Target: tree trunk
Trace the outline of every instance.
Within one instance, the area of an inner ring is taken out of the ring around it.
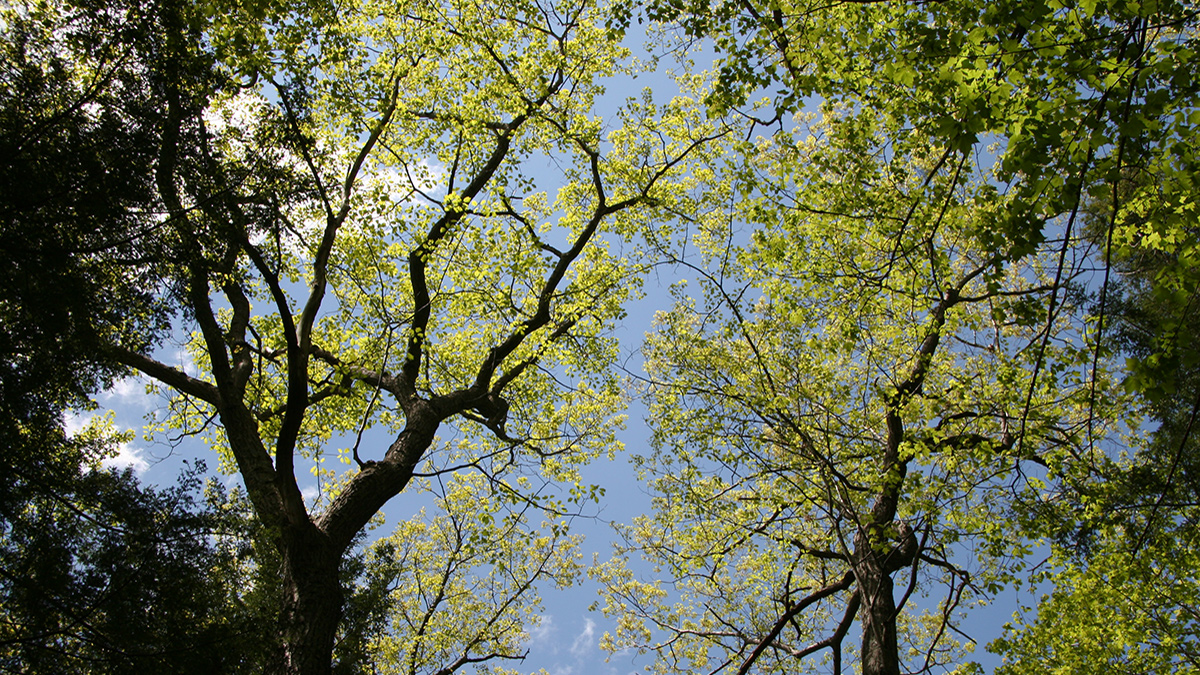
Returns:
[[[275,666],[277,675],[327,675],[331,672],[336,632],[342,617],[344,599],[339,572],[341,557],[371,517],[392,497],[401,492],[412,478],[413,468],[431,444],[441,419],[426,403],[418,401],[408,410],[409,418],[406,428],[389,448],[383,461],[367,463],[349,482],[315,523],[305,515],[294,514],[292,522],[284,526],[281,541],[283,561],[283,592],[280,634],[281,652]]]
[[[919,544],[914,532],[905,522],[892,526],[877,525],[860,529],[855,538],[854,570],[861,600],[862,652],[861,675],[899,675],[901,671],[897,632],[897,615],[892,574],[912,564],[919,551]]]
[[[861,669],[862,675],[899,675],[900,671],[896,625],[896,614],[891,575],[880,563],[878,553],[871,551],[855,569],[861,598],[862,654]]]
[[[280,621],[281,653],[276,662],[276,672],[280,675],[328,675],[331,671],[336,630],[341,618],[343,597],[339,576],[340,553],[325,535],[310,523],[298,526],[289,524],[282,535],[283,571],[283,609]]]

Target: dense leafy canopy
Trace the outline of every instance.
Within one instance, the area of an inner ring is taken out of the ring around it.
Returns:
[[[1195,665],[1194,577],[1197,456],[1195,148],[1197,7],[1182,1],[859,2],[427,0],[334,2],[64,0],[5,5],[2,16],[0,387],[6,612],[4,666],[65,663],[62,649],[123,669],[180,658],[203,645],[226,643],[220,670],[445,673],[510,666],[523,656],[541,585],[572,585],[583,571],[569,517],[605,492],[581,481],[581,465],[616,448],[625,400],[612,333],[650,266],[671,263],[686,276],[644,347],[654,447],[634,456],[656,497],[654,511],[626,527],[620,556],[592,570],[618,623],[608,645],[656,651],[656,672],[820,670],[892,673],[974,667],[961,618],[1004,586],[1034,579],[1054,590],[992,645],[1012,672],[1115,666],[1160,673]],[[187,488],[152,490],[96,466],[120,439],[99,429],[68,439],[61,415],[133,369],[171,398],[154,432],[202,436],[245,487],[199,508]],[[682,55],[675,99],[608,97],[639,69],[624,40],[633,19],[654,21],[649,52]],[[401,493],[427,508],[366,543],[380,508]],[[139,602],[171,605],[165,615],[122,619]],[[690,62],[711,47],[719,57],[711,74]],[[185,337],[181,356],[159,346],[170,330]],[[135,584],[140,594],[112,598],[112,583]],[[635,554],[655,565],[656,577],[643,580]],[[161,650],[178,633],[180,653]]]
[[[720,211],[696,240],[690,283],[647,344],[647,393],[658,445],[640,460],[659,497],[655,513],[627,528],[624,554],[639,553],[666,576],[640,582],[623,555],[596,573],[608,586],[606,610],[622,618],[611,645],[656,650],[661,671],[765,671],[828,667],[840,673],[848,651],[864,672],[892,673],[967,664],[958,622],[964,608],[1023,576],[1039,537],[1055,550],[1043,580],[1060,586],[1044,607],[1049,618],[993,646],[1029,673],[1086,661],[1170,670],[1188,661],[1193,632],[1180,602],[1192,593],[1186,556],[1195,518],[1188,468],[1194,459],[1191,325],[1197,289],[1192,185],[1198,108],[1193,73],[1197,9],[1188,3],[693,3],[647,2],[643,13],[691,40],[711,39],[721,59],[709,109],[743,114],[768,132],[741,151],[745,159]],[[1112,608],[1129,637],[1109,640],[1110,622],[1064,624],[1059,613],[1102,606],[1111,593],[1131,600]],[[1162,424],[1157,433],[1135,432],[1145,413]],[[844,645],[855,621],[862,625],[859,651]],[[823,120],[791,119],[819,105]]]
[[[196,479],[165,490],[142,487],[132,475],[104,471],[100,464],[126,439],[102,422],[71,438],[63,427],[67,409],[88,406],[87,397],[109,384],[122,369],[104,354],[109,343],[145,350],[166,327],[172,300],[152,291],[163,284],[172,244],[161,236],[153,192],[153,158],[160,127],[154,93],[168,82],[190,79],[185,67],[169,61],[157,28],[172,12],[171,6],[111,7],[112,14],[81,7],[64,14],[49,6],[6,7],[4,11],[0,88],[0,172],[0,269],[0,475],[0,605],[0,667],[7,672],[206,672],[251,669],[273,631],[241,601],[229,576],[234,564],[209,539],[219,530],[238,540],[245,530],[216,522],[212,513],[195,503]],[[93,69],[83,69],[70,56],[80,50],[94,55]]]
[[[269,617],[240,592],[235,551],[213,543],[214,534],[231,543],[244,541],[245,529],[235,521],[221,523],[213,512],[193,503],[198,484],[193,478],[165,491],[140,486],[130,473],[121,474],[93,469],[53,485],[53,492],[35,491],[27,495],[18,513],[3,513],[4,530],[0,539],[0,595],[5,606],[0,629],[0,669],[11,673],[259,672],[274,635]],[[55,460],[66,465],[68,458],[59,456]]]

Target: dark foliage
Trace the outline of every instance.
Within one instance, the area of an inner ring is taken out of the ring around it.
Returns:
[[[79,471],[70,482],[60,482],[53,491],[38,492],[19,506],[19,512],[4,512],[0,547],[0,602],[5,608],[0,629],[0,670],[25,673],[190,673],[261,672],[265,648],[274,635],[274,622],[257,615],[258,607],[240,595],[238,548],[244,528],[229,530],[237,524],[196,502],[198,470],[186,474],[175,487],[159,490],[140,485],[130,472]],[[61,455],[78,446],[68,442]]]

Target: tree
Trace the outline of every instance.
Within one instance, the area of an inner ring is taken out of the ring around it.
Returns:
[[[88,398],[125,371],[102,354],[107,344],[147,350],[166,327],[172,302],[147,291],[163,283],[168,246],[154,217],[153,158],[159,123],[151,92],[166,79],[185,80],[186,75],[163,67],[159,31],[149,28],[166,8],[112,6],[112,12],[57,14],[58,6],[6,6],[2,11],[0,91],[0,153],[4,158],[0,191],[0,439],[0,593],[5,612],[0,628],[0,667],[9,672],[130,672],[143,669],[189,672],[236,671],[251,666],[268,629],[239,600],[223,571],[232,570],[232,560],[210,543],[217,524],[212,513],[196,504],[194,473],[172,489],[142,487],[132,475],[102,471],[101,464],[125,438],[101,423],[72,438],[63,427],[68,409],[89,407]],[[94,69],[80,69],[71,51],[90,53]],[[238,538],[242,530],[226,529],[226,538]]]
[[[1043,498],[1047,475],[1070,482],[1075,462],[1102,455],[1087,433],[1105,435],[1100,421],[1122,401],[1101,379],[1094,402],[1087,375],[1092,353],[1078,338],[1074,300],[1064,295],[1057,316],[1046,317],[1046,297],[1084,271],[1057,268],[1057,240],[1030,257],[1011,259],[979,245],[975,234],[990,210],[1004,208],[995,188],[970,169],[943,175],[930,171],[943,151],[920,134],[884,135],[876,113],[829,110],[825,118],[755,147],[758,195],[745,216],[772,227],[756,230],[745,246],[728,248],[728,233],[716,229],[705,236],[706,265],[694,264],[701,292],[681,296],[647,344],[648,395],[655,427],[655,453],[638,459],[658,496],[656,512],[626,529],[625,555],[636,552],[668,572],[669,586],[637,581],[620,557],[599,573],[608,588],[606,610],[624,616],[611,646],[658,650],[661,671],[790,671],[795,660],[823,653],[834,672],[841,672],[850,628],[858,621],[862,635],[856,655],[864,673],[892,673],[951,665],[964,654],[954,638],[958,613],[1021,571],[1026,542],[1004,523],[1014,503]]]
[[[639,582],[620,557],[599,574],[608,584],[607,610],[624,617],[611,646],[658,650],[661,670],[777,669],[827,649],[833,670],[841,670],[843,642],[855,619],[862,624],[862,672],[896,673],[908,654],[914,671],[957,660],[950,637],[955,607],[1021,570],[1025,541],[1087,526],[1051,517],[1070,504],[1100,512],[1105,481],[1126,459],[1116,456],[1120,426],[1138,419],[1116,384],[1104,316],[1114,243],[1133,236],[1179,243],[1193,152],[1184,140],[1195,134],[1196,84],[1177,67],[1194,59],[1195,9],[1186,4],[956,3],[695,3],[649,2],[645,13],[695,39],[711,39],[720,56],[710,107],[718,113],[745,106],[761,87],[780,87],[764,108],[742,110],[778,130],[749,149],[742,192],[726,209],[757,228],[743,247],[728,226],[714,228],[697,247],[706,257],[687,263],[702,280],[698,297],[685,294],[647,346],[648,388],[659,447],[642,461],[660,497],[657,512],[627,529],[628,547],[669,572],[672,585]],[[812,97],[834,107],[833,119],[806,132],[787,122]],[[941,606],[923,619],[902,609],[934,582],[949,588]],[[1109,200],[1099,246],[1080,234],[1090,200]],[[1165,188],[1128,189],[1125,176],[1158,173]],[[1088,288],[1100,288],[1097,317],[1083,300]],[[898,573],[910,579],[903,593],[892,587]],[[1153,461],[1133,445],[1133,462]]]
[[[677,205],[687,188],[682,162],[723,132],[694,112],[690,102],[630,104],[611,132],[591,110],[604,78],[626,70],[617,37],[599,25],[605,9],[591,2],[441,3],[410,3],[150,5],[143,25],[137,7],[59,3],[38,14],[43,38],[67,27],[70,37],[41,50],[63,60],[69,78],[118,95],[130,93],[105,78],[108,53],[91,48],[94,28],[152,31],[150,59],[121,65],[148,81],[141,104],[158,115],[138,164],[125,165],[151,201],[137,206],[154,231],[131,239],[145,250],[150,283],[119,277],[180,312],[192,334],[188,348],[197,370],[174,365],[146,340],[139,343],[98,334],[100,360],[140,371],[176,394],[170,425],[211,438],[227,467],[238,471],[257,518],[277,547],[281,575],[279,647],[271,667],[281,672],[330,672],[342,617],[375,621],[379,617],[349,600],[339,570],[379,508],[401,492],[444,484],[446,517],[408,525],[367,559],[387,568],[386,549],[418,564],[439,559],[446,567],[436,582],[414,568],[395,568],[386,578],[457,588],[465,577],[491,580],[495,594],[494,621],[477,631],[430,635],[446,607],[462,607],[460,595],[408,597],[388,584],[403,647],[379,646],[413,667],[446,673],[495,659],[518,658],[525,614],[514,606],[544,577],[564,584],[575,572],[562,518],[598,492],[578,484],[577,465],[612,448],[620,384],[607,368],[615,349],[607,331],[636,287],[639,264],[635,236]],[[65,104],[88,115],[120,114],[107,98]],[[296,475],[312,466],[321,494],[306,503]],[[485,505],[479,527],[463,525],[466,502]],[[97,258],[113,272],[122,256],[105,248]],[[525,514],[532,508],[547,519],[541,531]],[[336,455],[349,467],[339,473],[323,463]],[[372,426],[392,434],[381,446]],[[564,483],[571,489],[559,499],[552,486]],[[118,229],[106,214],[101,233]],[[91,252],[65,251],[71,262]],[[475,472],[483,482],[452,475]]]
[[[1115,188],[1120,196],[1101,194],[1095,205],[1090,237],[1110,246],[1114,282],[1102,288],[1097,314],[1111,326],[1107,339],[1113,352],[1127,357],[1128,373],[1125,385],[1142,399],[1149,428],[1131,438],[1127,456],[1099,467],[1075,497],[1056,508],[1039,508],[1032,515],[1056,545],[1041,577],[1053,582],[1053,590],[1040,598],[1036,615],[1024,610],[990,648],[1005,656],[1004,672],[1086,671],[1106,668],[1142,672],[1192,672],[1198,667],[1196,644],[1200,636],[1194,614],[1195,578],[1197,432],[1196,321],[1192,307],[1196,299],[1195,230],[1182,203],[1193,179],[1190,174],[1160,160],[1129,168]]]
[[[158,122],[143,95],[155,85],[120,62],[120,43],[152,62],[156,59],[153,31],[144,26],[148,16],[133,15],[125,26],[111,26],[101,14],[91,26],[58,17],[50,7],[5,8],[1,42],[4,66],[0,80],[0,152],[5,157],[0,192],[0,270],[0,441],[4,447],[0,500],[11,514],[28,498],[27,490],[54,490],[60,469],[69,483],[78,471],[79,451],[67,449],[65,461],[57,463],[54,449],[64,444],[61,418],[66,408],[85,408],[89,397],[123,372],[119,364],[101,357],[105,343],[146,349],[166,327],[170,306],[146,291],[163,283],[162,259],[152,260],[162,244],[153,218],[152,155]],[[94,53],[99,67],[83,73],[64,56],[68,45]]]
[[[1102,533],[1084,557],[1068,548],[1060,548],[1046,566],[1045,578],[1054,586],[1037,601],[1036,614],[1025,607],[1006,628],[1006,633],[988,647],[1005,658],[997,673],[1098,673],[1105,672],[1174,673],[1200,673],[1200,631],[1194,607],[1200,594],[1195,578],[1197,544],[1194,526],[1169,530],[1152,542],[1133,550],[1133,540],[1118,528]]]
[[[32,492],[16,514],[6,511],[0,545],[0,592],[5,608],[0,630],[0,670],[16,673],[248,672],[261,672],[263,647],[272,638],[271,624],[240,598],[240,587],[232,583],[237,560],[212,543],[215,532],[229,540],[243,536],[241,529],[227,529],[218,524],[215,513],[194,503],[198,482],[193,474],[166,491],[140,486],[132,474],[100,470],[84,461],[84,471],[52,493]],[[88,441],[76,438],[76,447]]]
[[[50,6],[5,8],[2,41],[4,67],[0,74],[0,152],[5,158],[0,196],[0,243],[3,249],[0,306],[4,327],[1,346],[4,419],[32,419],[45,410],[78,405],[121,371],[116,364],[98,357],[101,343],[116,343],[143,350],[166,328],[170,308],[148,291],[163,282],[162,258],[153,259],[164,246],[154,217],[153,154],[159,126],[150,91],[162,83],[123,62],[122,51],[134,52],[147,64],[163,60],[152,27],[155,9],[131,13],[122,24],[100,13],[89,19],[58,17]],[[96,68],[85,72],[66,56],[67,49],[92,52]],[[178,77],[177,73],[160,74],[159,80]]]

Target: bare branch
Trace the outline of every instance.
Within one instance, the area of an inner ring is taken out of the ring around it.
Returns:
[[[208,382],[192,377],[182,370],[162,363],[154,359],[120,346],[109,347],[109,352],[118,362],[135,369],[186,395],[202,400],[215,407],[220,407],[222,403],[221,395],[216,386]]]

